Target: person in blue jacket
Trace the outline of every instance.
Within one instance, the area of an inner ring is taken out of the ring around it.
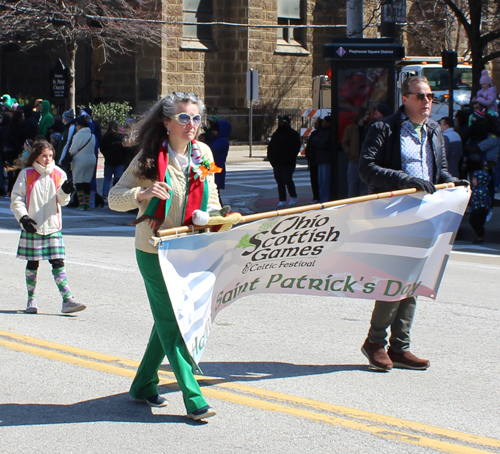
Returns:
[[[231,124],[227,121],[223,120],[218,120],[212,124],[212,128],[213,138],[209,145],[212,151],[216,166],[222,169],[222,173],[215,173],[215,180],[219,193],[219,198],[221,200],[220,191],[221,189],[225,189],[226,163],[230,144],[228,138],[232,130]],[[222,207],[222,201],[220,200],[221,204]]]

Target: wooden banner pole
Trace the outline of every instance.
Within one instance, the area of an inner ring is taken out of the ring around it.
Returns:
[[[414,188],[373,194],[334,201],[284,209],[259,213],[243,216],[238,224],[256,221],[263,219],[300,213],[338,206],[398,196],[411,194],[418,191]],[[180,227],[158,230],[157,235],[151,239],[157,242],[167,237],[171,238],[183,236],[203,230],[207,230],[211,226],[180,226]],[[450,189],[455,187],[454,182],[435,185],[436,189]]]

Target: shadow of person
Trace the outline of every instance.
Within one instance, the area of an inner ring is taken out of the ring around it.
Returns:
[[[70,313],[52,313],[46,312],[48,313],[39,312],[35,314],[33,313],[27,313],[25,309],[20,309],[18,310],[0,310],[0,314],[9,314],[20,315],[18,314],[28,315],[33,317],[36,316],[40,317],[41,316],[52,316],[59,317],[74,318],[78,316],[78,314]]]
[[[200,366],[203,371],[204,375],[214,377],[221,377],[226,381],[252,381],[296,377],[335,373],[335,372],[356,371],[371,371],[367,365],[318,365],[298,364],[275,362],[209,362],[205,363],[201,362]],[[203,385],[217,384],[217,381],[213,381],[207,380],[206,382],[202,380]]]
[[[82,423],[91,422],[121,422],[144,423],[181,423],[193,425],[198,425],[198,423],[187,418],[183,415],[154,414],[148,406],[141,402],[134,402],[129,400],[128,393],[118,394],[71,404],[39,404],[29,403],[25,404],[15,403],[8,403],[0,404],[0,427]]]

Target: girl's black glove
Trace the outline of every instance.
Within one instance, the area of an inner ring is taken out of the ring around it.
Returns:
[[[61,187],[64,193],[69,194],[71,194],[76,191],[76,188],[74,183],[72,179],[69,179],[64,182]]]
[[[31,233],[36,233],[36,228],[33,226],[38,224],[37,223],[27,215],[24,215],[19,221],[22,226],[26,232]]]

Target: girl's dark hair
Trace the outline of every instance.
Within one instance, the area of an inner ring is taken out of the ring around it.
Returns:
[[[53,156],[55,156],[55,150],[51,143],[44,141],[37,141],[33,143],[32,149],[30,153],[26,159],[24,163],[24,167],[28,167],[33,165],[33,164],[45,149],[49,149],[53,151]]]
[[[167,138],[167,132],[164,123],[164,119],[170,119],[175,113],[178,103],[191,103],[196,104],[200,115],[203,115],[205,108],[204,102],[194,95],[176,92],[166,96],[158,101],[133,128],[131,132],[129,144],[136,145],[142,153],[137,162],[138,166],[137,171],[137,175],[153,181],[157,180],[157,174],[158,154],[161,143]]]

